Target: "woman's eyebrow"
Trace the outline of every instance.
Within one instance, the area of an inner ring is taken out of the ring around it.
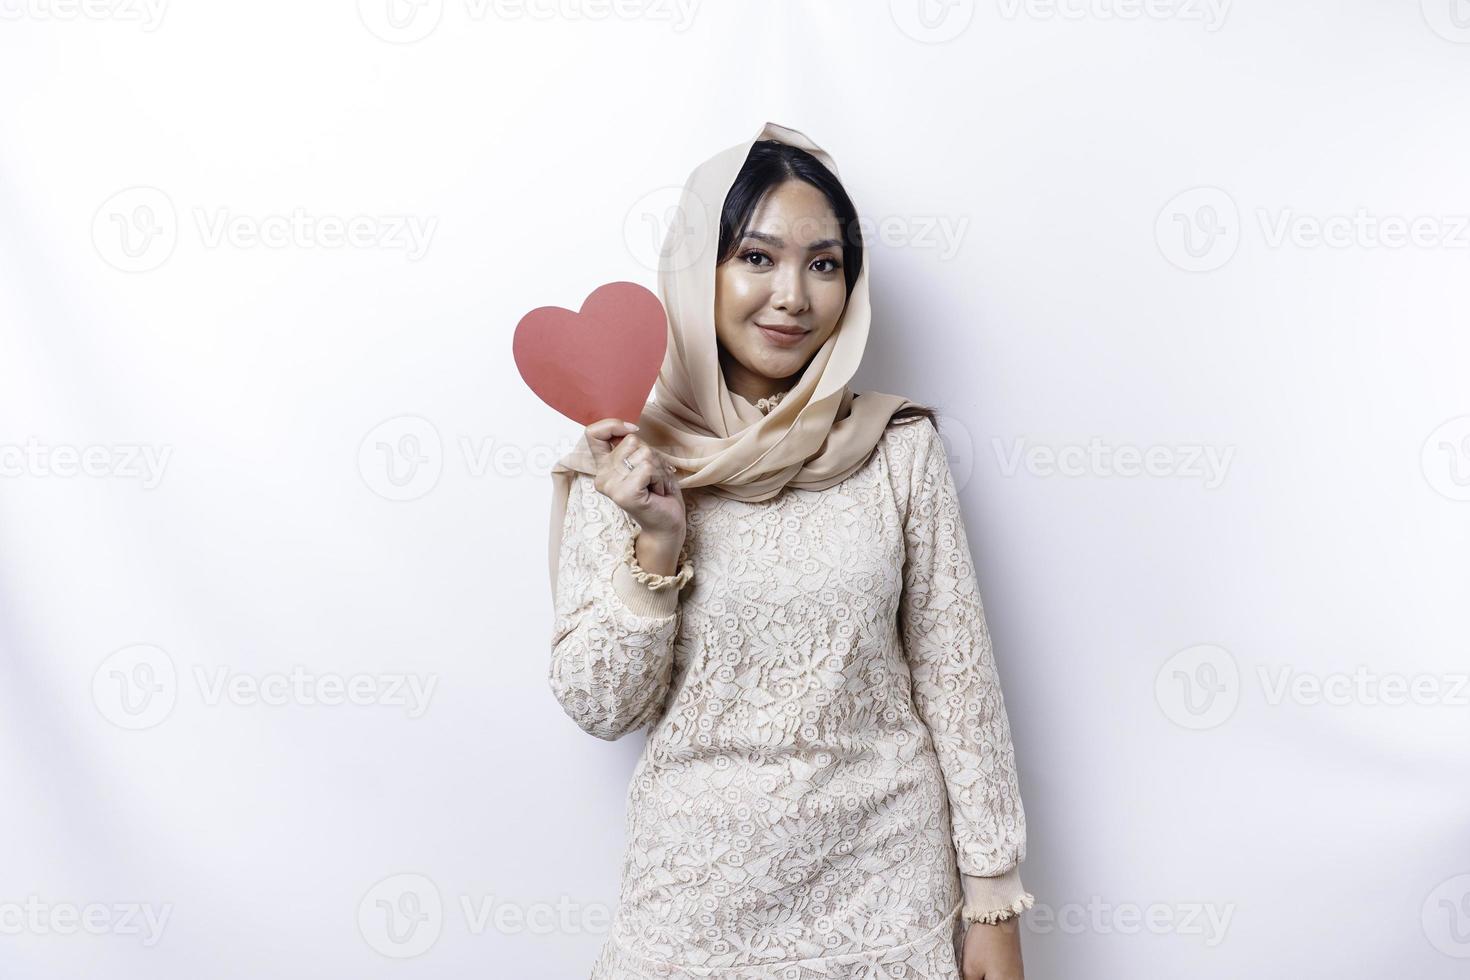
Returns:
[[[778,236],[757,231],[746,231],[745,237],[765,241],[777,248],[785,248],[785,241]],[[842,243],[837,239],[828,238],[815,242],[808,246],[808,251],[816,251],[831,247],[840,247]]]

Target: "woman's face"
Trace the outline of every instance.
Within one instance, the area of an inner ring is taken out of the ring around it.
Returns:
[[[732,257],[716,267],[716,335],[725,352],[727,383],[736,392],[760,391],[763,379],[785,379],[799,373],[836,328],[847,300],[840,224],[822,192],[804,181],[790,179],[771,189],[754,211],[745,237],[740,241]]]

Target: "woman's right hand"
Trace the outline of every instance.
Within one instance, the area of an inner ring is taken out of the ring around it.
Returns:
[[[625,511],[641,528],[637,542],[639,565],[658,574],[669,574],[652,566],[672,567],[683,545],[687,529],[685,503],[677,479],[677,470],[663,454],[627,431],[625,421],[608,417],[586,426],[585,437],[599,469],[593,478],[595,487]]]

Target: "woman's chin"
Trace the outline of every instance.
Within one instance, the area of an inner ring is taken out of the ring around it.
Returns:
[[[800,372],[808,358],[802,350],[787,350],[777,352],[763,351],[756,360],[760,373],[771,379],[784,379]]]

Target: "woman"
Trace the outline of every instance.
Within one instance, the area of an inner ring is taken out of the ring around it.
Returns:
[[[631,780],[620,904],[591,979],[1014,980],[1022,976],[1017,917],[1034,902],[1019,879],[1026,829],[1009,728],[955,487],[932,411],[895,395],[850,391],[869,328],[868,276],[857,216],[828,155],[800,133],[768,122],[757,136],[710,159],[692,173],[661,257],[659,289],[670,320],[669,348],[650,402],[635,425],[608,418],[586,427],[583,444],[555,467],[550,556],[555,612],[550,684],[563,709],[583,730],[607,740],[647,727],[647,743]]]

